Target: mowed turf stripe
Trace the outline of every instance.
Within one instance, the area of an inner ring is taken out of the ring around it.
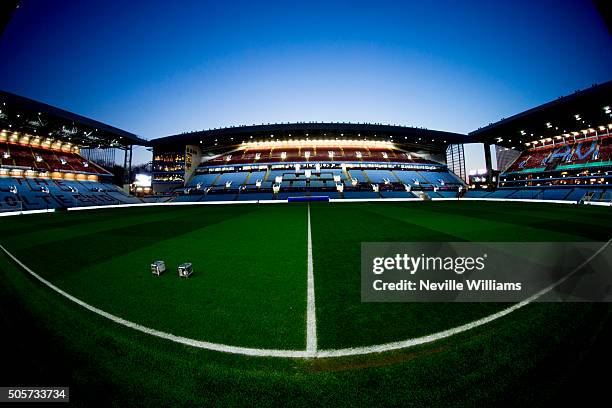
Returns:
[[[222,219],[227,218],[254,211],[256,207],[250,206],[213,206],[215,208],[205,211],[197,207],[183,207],[170,209],[165,208],[163,212],[154,207],[116,209],[118,216],[113,216],[112,211],[104,210],[85,216],[86,212],[55,213],[46,215],[53,220],[51,229],[44,222],[37,228],[32,228],[31,223],[46,219],[36,216],[35,221],[30,221],[31,216],[21,217],[10,217],[9,223],[1,223],[0,230],[3,243],[13,249],[56,242],[60,239],[81,238],[86,240],[90,236],[98,235],[104,238],[105,232],[123,228],[135,231],[139,229],[140,225],[152,222],[166,222],[171,228],[173,220],[190,219],[197,219],[204,214],[208,217]],[[24,234],[20,232],[24,225],[29,232]],[[163,230],[156,232],[161,235]],[[96,220],[92,224],[91,220]],[[72,248],[68,246],[64,248]]]
[[[447,216],[468,216],[482,220],[497,221],[508,219],[507,215],[512,213],[511,225],[556,232],[566,235],[571,230],[572,239],[580,240],[586,239],[607,240],[610,236],[612,229],[609,224],[612,219],[612,213],[606,208],[600,208],[592,206],[574,206],[536,203],[491,203],[483,202],[477,211],[466,210],[466,202],[458,202],[451,206],[446,203],[437,203],[429,204],[429,211]],[[558,213],[563,213],[564,217],[559,217]]]
[[[525,240],[542,241],[550,240],[555,241],[566,241],[581,240],[581,238],[570,233],[546,229],[542,228],[542,224],[538,227],[516,224],[512,221],[517,217],[510,211],[499,212],[497,217],[479,217],[479,210],[466,211],[462,213],[435,211],[439,203],[435,203],[430,207],[428,202],[420,206],[390,203],[392,205],[385,205],[378,207],[369,207],[367,211],[391,217],[401,221],[444,233],[450,229],[453,231],[452,235],[460,240],[475,241],[521,241]]]

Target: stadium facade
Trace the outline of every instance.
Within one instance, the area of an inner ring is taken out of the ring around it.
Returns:
[[[421,128],[376,124],[312,122],[242,126],[183,133],[147,141],[133,134],[54,107],[6,92],[0,92],[0,203],[2,209],[40,209],[88,205],[178,201],[210,201],[312,199],[372,199],[381,198],[430,199],[453,198],[532,199],[582,201],[612,201],[609,185],[612,177],[612,81],[558,99],[471,132],[467,135]],[[115,151],[122,152],[128,181],[131,165],[131,152],[134,145],[153,146],[152,179],[155,196],[139,200],[112,183],[108,165],[115,161]],[[462,145],[476,142],[485,144],[486,171],[478,186],[468,184]],[[492,168],[491,146],[495,146],[498,172]]]

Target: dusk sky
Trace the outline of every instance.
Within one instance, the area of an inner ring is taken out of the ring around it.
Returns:
[[[467,132],[569,93],[612,79],[612,39],[591,1],[426,1],[422,2],[354,1],[294,2],[116,1],[24,0],[0,40],[0,89],[36,99],[124,129],[149,139],[185,131],[244,124],[305,121],[383,122],[459,132]],[[484,167],[479,147],[468,149],[468,169]],[[141,149],[136,156],[137,161],[150,160]]]

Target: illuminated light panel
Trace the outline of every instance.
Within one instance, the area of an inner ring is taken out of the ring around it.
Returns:
[[[331,139],[325,139],[303,140],[262,141],[246,142],[241,145],[239,149],[270,148],[283,148],[292,147],[296,148],[307,147],[311,148],[324,147],[375,147],[392,148],[396,145],[393,142],[385,141],[346,140],[338,141]]]

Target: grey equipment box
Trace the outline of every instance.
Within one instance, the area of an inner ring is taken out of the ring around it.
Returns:
[[[151,265],[151,270],[152,274],[159,276],[166,271],[165,261],[154,261]]]
[[[183,277],[187,278],[188,277],[193,273],[192,264],[193,263],[184,263],[178,266],[178,273],[179,277]]]

